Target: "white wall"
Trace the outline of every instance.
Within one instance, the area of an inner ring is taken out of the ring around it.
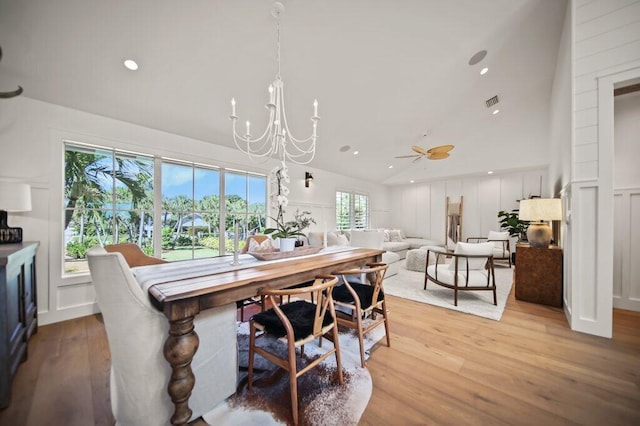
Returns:
[[[0,179],[31,183],[33,212],[9,215],[10,225],[24,227],[24,241],[40,241],[37,258],[39,322],[43,324],[60,321],[97,312],[93,288],[88,276],[62,278],[62,199],[63,139],[125,149],[148,154],[267,174],[278,163],[274,161],[259,165],[250,163],[245,156],[237,150],[164,132],[31,99],[23,96],[0,102]],[[290,205],[312,210],[319,224],[326,222],[332,229],[335,224],[335,189],[356,190],[370,195],[373,222],[385,226],[388,219],[388,189],[382,186],[306,167],[290,166],[291,184]],[[304,170],[312,171],[315,178],[310,189],[304,188]]]
[[[614,101],[615,105],[614,128],[615,135],[614,158],[615,163],[614,178],[614,222],[615,226],[614,243],[613,306],[619,308],[640,311],[640,265],[637,261],[640,257],[640,226],[637,219],[640,215],[640,170],[636,161],[640,158],[640,91],[616,97]]]
[[[612,335],[613,227],[613,85],[620,78],[633,78],[640,67],[640,0],[574,0],[572,4],[573,26],[573,95],[574,137],[572,147],[572,182],[566,189],[570,197],[568,204],[571,208],[570,229],[570,262],[571,278],[564,284],[570,287],[571,296],[567,310],[572,329],[608,337]]]
[[[445,224],[446,198],[450,197],[450,202],[458,202],[463,195],[462,239],[475,236],[486,236],[490,230],[499,230],[497,213],[501,210],[509,211],[518,208],[518,200],[534,195],[550,196],[547,190],[547,171],[543,169],[473,178],[463,178],[391,187],[391,226],[403,229],[406,235],[426,238],[445,242]]]
[[[563,215],[565,219],[562,223],[561,230],[561,245],[563,249],[563,255],[564,265],[571,265],[571,230],[569,226],[571,212],[569,208],[572,158],[572,96],[572,11],[571,2],[568,2],[558,53],[549,111],[550,112],[549,187],[550,194],[554,197],[560,196],[563,200]],[[570,318],[571,302],[571,286],[565,284],[571,282],[571,268],[564,266],[563,271],[563,303]]]

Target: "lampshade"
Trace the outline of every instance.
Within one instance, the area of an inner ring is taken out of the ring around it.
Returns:
[[[14,227],[16,228],[9,227],[7,221],[8,212],[22,212],[31,211],[31,196],[30,185],[22,183],[6,182],[0,182],[0,244],[22,243],[22,228]]]
[[[560,199],[549,199],[535,198],[533,199],[521,200],[519,206],[519,219],[525,221],[537,221],[562,220],[562,208]]]
[[[10,212],[22,212],[31,211],[32,208],[31,203],[31,189],[29,184],[12,182],[0,182],[0,210],[4,210]]]

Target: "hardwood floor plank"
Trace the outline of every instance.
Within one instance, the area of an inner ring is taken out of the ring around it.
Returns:
[[[372,397],[361,419],[363,425],[395,424],[480,425],[640,424],[640,313],[614,310],[614,339],[606,339],[571,331],[561,309],[516,301],[511,294],[501,321],[495,321],[390,296],[387,299],[390,311],[392,348],[382,343],[376,345],[368,362],[374,385]],[[14,381],[12,405],[0,412],[0,425],[112,425],[108,385],[110,358],[105,330],[99,314],[42,327],[29,343],[29,359],[21,365]]]

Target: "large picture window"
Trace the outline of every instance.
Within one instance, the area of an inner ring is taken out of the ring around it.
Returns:
[[[248,234],[258,232],[265,227],[266,209],[266,176],[239,171],[233,171],[191,163],[162,160],[153,156],[75,143],[65,143],[64,166],[64,274],[87,273],[86,253],[92,246],[127,242],[139,245],[146,254],[159,256],[170,261],[223,255],[233,250],[234,222],[238,222],[240,231],[238,237],[242,245]],[[154,164],[158,164],[161,186],[154,189]],[[160,199],[159,216],[154,218],[154,199]],[[160,253],[154,253],[155,239],[162,248]],[[154,221],[161,232],[154,235]]]
[[[346,229],[367,229],[369,226],[369,196],[359,193],[336,191],[336,228],[341,230]]]
[[[103,245],[126,242],[135,242],[147,253],[153,253],[151,235],[153,224],[153,157],[107,149],[72,145],[66,145],[64,172],[64,240],[65,246],[64,269],[65,273],[87,272],[86,253],[89,248],[98,244]]]

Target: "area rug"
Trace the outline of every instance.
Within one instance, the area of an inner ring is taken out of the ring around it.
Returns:
[[[495,272],[497,292],[497,306],[493,304],[493,294],[489,291],[459,291],[458,296],[458,307],[454,306],[454,294],[453,290],[440,286],[430,281],[427,285],[428,289],[424,290],[424,272],[409,271],[405,267],[401,267],[398,274],[385,279],[383,285],[386,294],[463,312],[499,321],[503,313],[508,296],[511,290],[513,278],[513,268],[496,267]]]
[[[371,377],[367,369],[360,366],[359,343],[356,335],[353,330],[341,329],[339,334],[341,357],[345,384],[340,386],[337,381],[335,357],[331,355],[318,366],[298,378],[298,392],[300,412],[300,425],[357,425],[360,418],[370,398],[372,390]],[[269,425],[292,424],[291,406],[288,373],[256,354],[254,369],[254,385],[252,393],[247,390],[246,369],[248,362],[248,343],[249,326],[247,322],[238,324],[239,365],[241,366],[236,394],[210,412],[203,416],[203,420],[212,425]],[[305,366],[308,360],[313,359],[332,347],[331,342],[324,340],[322,349],[315,342],[305,345],[305,356],[299,363],[299,368]],[[369,351],[384,335],[384,327],[378,327],[364,337],[368,358]],[[285,354],[286,344],[276,344],[278,353]],[[275,348],[270,345],[269,350]]]

